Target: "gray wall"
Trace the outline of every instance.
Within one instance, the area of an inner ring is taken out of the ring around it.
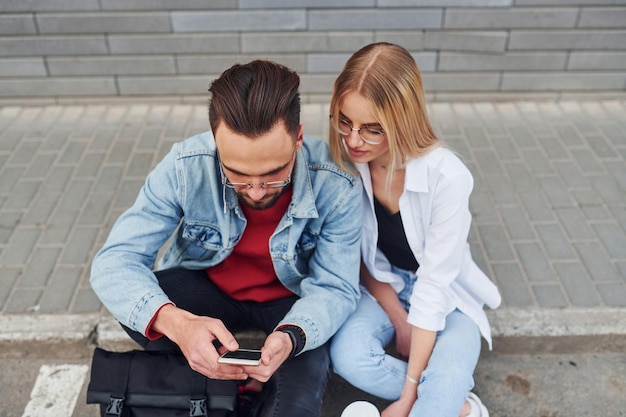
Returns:
[[[349,55],[367,43],[384,40],[401,44],[413,53],[424,74],[424,82],[431,100],[464,99],[559,98],[621,95],[626,92],[626,0],[93,0],[0,0],[0,102],[21,101],[30,98],[55,102],[91,100],[96,96],[120,98],[146,96],[186,101],[205,100],[208,82],[232,64],[259,57],[272,59],[290,66],[301,74],[304,102],[327,102],[334,79]]]

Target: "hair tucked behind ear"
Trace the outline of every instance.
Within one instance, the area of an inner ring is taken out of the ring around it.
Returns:
[[[298,133],[300,113],[299,76],[293,71],[282,65],[270,61],[256,60],[246,64],[237,64],[228,69],[217,79],[212,82],[209,90],[212,94],[209,104],[209,122],[214,133],[221,122],[225,123],[231,130],[249,137],[257,137],[266,133],[272,129],[277,122],[284,121],[287,131],[295,137]]]
[[[373,113],[385,132],[389,146],[392,166],[400,166],[408,159],[421,156],[439,143],[433,130],[428,116],[420,71],[414,59],[407,50],[394,44],[382,42],[367,45],[352,55],[335,82],[330,108],[331,117],[337,118],[343,98],[347,93],[355,92],[361,95],[372,105]],[[329,141],[333,158],[345,168],[348,157],[339,134],[331,127]]]

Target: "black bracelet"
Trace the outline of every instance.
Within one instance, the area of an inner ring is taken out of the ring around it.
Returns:
[[[303,350],[306,343],[306,336],[302,328],[295,325],[287,324],[276,328],[276,331],[287,333],[290,337],[293,345],[293,348],[290,357],[293,357],[300,353]]]

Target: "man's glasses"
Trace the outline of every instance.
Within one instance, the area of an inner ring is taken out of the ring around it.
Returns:
[[[383,143],[385,134],[383,130],[372,127],[368,125],[363,126],[359,129],[353,128],[351,122],[344,118],[340,117],[336,120],[331,114],[331,124],[333,127],[344,139],[350,135],[352,131],[356,131],[361,139],[367,144],[376,145]]]
[[[227,177],[224,172],[223,166],[220,161],[220,169],[222,184],[226,187],[233,189],[237,191],[244,191],[252,189],[256,186],[262,189],[269,188],[283,188],[290,184],[292,180],[291,175],[292,175],[295,164],[293,164],[286,179],[281,181],[270,181],[260,182],[257,184],[250,182],[231,182]],[[291,161],[294,161],[296,154],[295,150]]]

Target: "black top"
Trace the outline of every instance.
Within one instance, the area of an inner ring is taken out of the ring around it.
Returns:
[[[390,214],[384,206],[374,197],[374,203],[376,216],[378,223],[378,247],[387,258],[392,265],[405,270],[416,271],[419,265],[410,249],[405,233],[400,213]]]

